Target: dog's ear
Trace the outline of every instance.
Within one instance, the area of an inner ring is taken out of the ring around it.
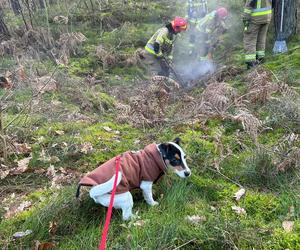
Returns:
[[[169,149],[170,145],[167,143],[163,143],[159,145],[159,148],[161,153],[164,159],[166,157],[169,151]]]
[[[180,145],[181,141],[182,140],[178,137],[176,138],[175,138],[174,142],[179,145]]]

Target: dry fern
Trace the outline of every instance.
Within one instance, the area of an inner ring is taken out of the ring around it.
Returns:
[[[278,88],[277,84],[273,84],[271,75],[268,71],[261,69],[252,71],[247,75],[246,80],[248,84],[248,92],[247,96],[251,103],[264,103],[268,101],[273,93],[277,92]]]
[[[236,94],[233,88],[232,88],[227,84],[223,82],[222,83],[216,82],[208,85],[207,87],[201,95],[200,100],[201,98],[201,103],[197,111],[200,113],[205,114],[224,114],[227,110],[236,97]]]
[[[289,151],[277,165],[277,171],[281,172],[285,172],[289,169],[291,168],[300,169],[300,148],[298,147],[292,147]]]
[[[290,86],[289,85],[284,83],[285,82],[278,82],[278,89],[281,94],[285,97],[291,98],[297,100],[299,100],[300,102],[300,97],[299,93]]]
[[[248,110],[244,108],[245,109],[239,109],[236,116],[231,116],[233,120],[240,122],[242,125],[244,130],[256,141],[258,134],[259,129],[263,126],[262,121],[261,121],[257,118]]]

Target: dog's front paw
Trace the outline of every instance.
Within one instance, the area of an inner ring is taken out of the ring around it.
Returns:
[[[155,206],[159,205],[159,202],[155,201],[154,201],[147,203],[151,206]]]

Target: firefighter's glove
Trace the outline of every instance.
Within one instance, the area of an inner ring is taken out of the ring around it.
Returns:
[[[159,52],[160,48],[160,44],[156,42],[154,44],[154,51],[157,55]]]

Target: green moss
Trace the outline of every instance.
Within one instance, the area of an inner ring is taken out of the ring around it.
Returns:
[[[100,93],[99,96],[101,101],[103,105],[105,105],[104,109],[105,107],[105,109],[109,109],[115,106],[115,99],[107,94],[105,93]]]
[[[284,249],[299,249],[300,247],[300,241],[299,230],[298,232],[294,232],[288,233],[283,231],[283,229],[276,229],[274,233],[272,235],[272,239],[266,242],[265,248],[263,249],[273,249],[277,250]]]
[[[269,223],[275,220],[282,215],[282,206],[280,203],[278,198],[273,194],[261,193],[254,192],[248,191],[250,192],[247,192],[244,199],[242,200],[241,205],[242,206],[246,209],[248,215],[252,217],[253,218],[262,219],[267,223]]]
[[[259,135],[259,142],[266,145],[271,146],[278,144],[278,140],[283,137],[285,133],[284,128],[279,128],[275,130],[268,130],[264,133]]]
[[[77,75],[81,75],[81,76],[89,74],[93,68],[95,64],[95,61],[90,57],[84,57],[82,58],[71,58],[70,61],[68,68],[70,74]]]

